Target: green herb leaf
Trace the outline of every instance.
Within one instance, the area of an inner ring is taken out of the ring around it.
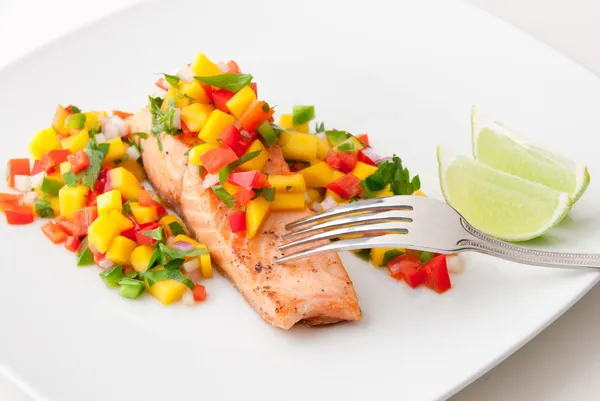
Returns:
[[[370,249],[362,249],[354,252],[356,256],[365,261],[369,261],[370,259]]]
[[[168,225],[173,235],[177,236],[178,235],[186,235],[186,232],[182,225],[177,222],[172,222],[168,224]]]
[[[148,283],[148,286],[151,287],[158,282],[170,279],[176,280],[182,283],[188,287],[188,288],[193,289],[194,285],[192,281],[188,278],[182,275],[180,270],[183,260],[174,260],[165,265],[163,270],[158,270],[150,271],[146,272],[144,276]]]
[[[404,254],[404,252],[400,251],[397,249],[391,249],[393,250],[386,251],[383,258],[382,263],[379,267],[384,267],[393,259],[399,256]]]
[[[233,207],[237,203],[234,197],[230,194],[220,185],[215,185],[211,187],[211,188],[217,197],[224,203],[227,208],[229,208]]]
[[[72,114],[82,113],[80,112],[82,112],[80,108],[76,106],[72,105],[71,104],[68,108]]]
[[[84,175],[84,173],[75,174],[71,171],[68,171],[68,172],[62,175],[64,181],[66,186],[70,187],[74,187],[77,186]]]
[[[119,281],[120,288],[119,291],[119,295],[126,298],[133,299],[137,299],[144,291],[144,284],[142,281],[128,278],[124,278]]]
[[[73,113],[66,118],[65,123],[65,127],[71,129],[81,129],[84,127],[86,119],[86,115],[82,113]]]
[[[182,259],[186,257],[192,257],[204,255],[210,253],[209,249],[196,247],[188,251],[184,251],[172,248],[167,246],[163,244],[159,244],[159,248],[164,255],[172,259]]]
[[[167,112],[164,112],[161,107],[164,100],[159,97],[149,97],[149,107],[152,117],[152,124],[151,133],[156,137],[159,144],[159,149],[162,150],[162,141],[160,137],[161,133],[163,132],[170,135],[177,135],[180,131],[173,127],[173,121],[175,110],[175,99],[169,99],[169,106]]]
[[[274,187],[269,187],[271,188],[264,188],[262,192],[262,196],[268,201],[274,201],[276,191]]]
[[[257,130],[258,132],[265,141],[268,146],[271,146],[279,137],[282,131],[282,129],[277,126],[273,124],[269,123],[269,121],[265,121],[260,124]]]
[[[420,254],[419,258],[419,262],[424,264],[428,262],[435,257],[435,254],[431,252],[424,251]]]
[[[82,184],[87,186],[93,191],[99,174],[102,168],[102,164],[105,157],[108,152],[109,147],[108,143],[97,144],[93,144],[89,141],[84,150],[87,153],[89,161],[89,165],[84,172],[84,175],[82,179]]]
[[[355,148],[354,144],[350,142],[345,142],[347,143],[343,143],[337,146],[337,150],[339,151],[346,152],[351,152],[355,150]]]
[[[325,131],[325,134],[327,138],[332,146],[336,146],[343,142],[344,141],[349,137],[349,134],[345,131],[335,131],[331,130],[333,131]]]
[[[132,214],[131,206],[130,205],[132,201],[130,200],[128,200],[123,204],[122,209],[122,214],[126,216],[132,216],[133,212]]]
[[[292,122],[294,126],[298,126],[315,118],[315,109],[313,105],[305,106],[298,105],[293,107]]]
[[[243,74],[228,73],[211,76],[205,76],[201,77],[199,76],[193,77],[198,81],[206,84],[233,92],[237,92],[246,86],[250,85],[253,77],[249,74]]]
[[[40,197],[37,197],[34,203],[35,210],[37,214],[41,217],[46,218],[53,218],[55,217],[54,212],[49,201]]]
[[[90,141],[93,141],[94,146],[96,143],[95,139],[95,135],[99,133],[101,129],[101,126],[99,122],[97,120],[93,125],[91,129],[89,130],[88,134],[90,138]]]
[[[178,85],[180,81],[180,79],[179,77],[175,75],[171,75],[164,73],[163,74],[165,79],[170,85],[172,87],[176,89],[178,89]]]
[[[219,180],[222,185],[227,179],[230,173],[244,163],[251,160],[260,155],[261,151],[262,150],[258,150],[253,152],[247,153],[242,156],[238,159],[230,163],[222,168],[219,172]]]
[[[151,230],[139,231],[140,234],[150,238],[154,239],[159,242],[163,241],[165,237],[164,233],[164,229],[160,226],[155,229]]]
[[[161,251],[158,246],[156,246],[152,255],[148,263],[147,270],[151,269],[153,267],[158,264],[160,264],[156,262],[161,262],[165,258],[164,257]]]
[[[325,122],[316,122],[315,132],[318,133],[325,132],[326,130],[324,123]]]
[[[123,270],[121,265],[117,265],[101,273],[100,272],[100,276],[109,288],[115,288],[119,286],[119,283],[123,277]]]

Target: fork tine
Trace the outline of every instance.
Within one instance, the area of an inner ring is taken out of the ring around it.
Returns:
[[[394,197],[377,198],[341,205],[327,211],[309,216],[286,225],[286,229],[288,230],[322,220],[327,220],[347,214],[358,214],[369,211],[378,210],[394,209],[413,210],[413,208],[410,204],[410,196],[392,196]]]
[[[315,225],[285,234],[282,238],[285,241],[300,236],[312,233],[318,231],[344,227],[347,226],[356,226],[364,224],[386,221],[391,221],[412,222],[412,218],[408,217],[409,213],[393,210],[377,213],[365,213],[357,215],[352,215],[316,224]]]
[[[289,248],[312,243],[333,238],[337,238],[343,236],[363,234],[382,233],[393,233],[408,234],[408,229],[401,227],[396,223],[386,222],[384,223],[378,223],[339,228],[330,230],[306,237],[284,244],[278,248],[282,251]]]

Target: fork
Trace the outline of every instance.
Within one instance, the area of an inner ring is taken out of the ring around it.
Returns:
[[[290,223],[285,228],[292,231],[283,236],[283,243],[279,248],[281,252],[296,248],[302,248],[278,259],[277,263],[283,263],[325,252],[354,250],[373,248],[405,248],[442,254],[454,254],[467,251],[473,251],[516,262],[532,265],[562,268],[600,268],[600,254],[552,252],[522,247],[493,238],[476,229],[461,215],[453,208],[444,202],[426,197],[401,195],[360,201],[340,206]],[[343,239],[344,236],[362,235],[357,238]],[[333,243],[326,240],[339,239]]]

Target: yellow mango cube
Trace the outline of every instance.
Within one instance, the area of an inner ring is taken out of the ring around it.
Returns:
[[[166,113],[169,109],[171,99],[176,99],[177,93],[177,89],[174,88],[170,86],[169,87],[161,105],[161,110]]]
[[[239,91],[228,101],[227,101],[226,105],[229,110],[235,117],[239,119],[243,114],[257,98],[255,93],[250,86],[246,86]]]
[[[357,152],[363,149],[365,145],[356,138],[357,137],[351,136],[345,140],[337,145],[334,149],[339,150],[348,151],[349,147],[351,152]]]
[[[59,170],[54,172],[50,174],[46,174],[49,179],[52,179],[59,182],[64,183],[64,180]]]
[[[179,90],[180,94],[185,95],[193,99],[195,103],[207,104],[211,103],[210,99],[202,87],[199,82],[194,80],[193,82],[179,82]]]
[[[107,142],[109,146],[108,152],[105,157],[104,162],[110,162],[119,159],[123,158],[126,153],[128,146],[120,138],[116,138]]]
[[[87,130],[83,129],[78,133],[74,135],[65,138],[61,140],[61,145],[63,149],[68,149],[71,153],[75,153],[78,151],[82,150],[86,147],[89,140],[89,134]]]
[[[306,190],[306,185],[305,180],[303,175],[299,173],[293,173],[295,174],[277,175],[269,175],[268,180],[271,186],[275,188],[277,192],[294,193],[304,193]]]
[[[218,143],[217,139],[222,132],[230,125],[234,124],[235,120],[236,119],[232,116],[217,109],[211,112],[207,120],[198,135],[200,139],[204,140],[205,142],[212,143]]]
[[[293,126],[293,115],[291,114],[282,114],[280,117],[280,121],[279,126],[284,129],[294,130],[295,131],[303,133],[309,133],[309,124],[310,123],[306,122],[297,126]]]
[[[88,186],[78,185],[74,187],[63,186],[59,191],[58,197],[59,201],[60,215],[72,219],[75,211],[86,206],[89,190]]]
[[[404,253],[406,250],[402,248],[374,248],[372,249],[371,250],[371,260],[372,264],[376,267],[381,267],[383,263],[385,255],[386,252],[394,250],[394,249],[400,252]]]
[[[247,203],[246,210],[246,230],[247,238],[251,239],[257,234],[261,226],[267,218],[271,203],[262,197],[258,197],[258,198],[251,200]]]
[[[413,196],[418,196],[427,197],[427,196],[424,192],[419,189],[419,190],[414,191]]]
[[[287,131],[282,131],[280,138],[281,147],[284,158],[290,160],[294,160],[311,161],[317,159],[319,143],[319,139],[315,136]]]
[[[65,161],[60,164],[59,167],[60,174],[61,176],[71,171],[71,166],[69,161]]]
[[[373,174],[377,171],[377,167],[369,165],[365,163],[361,162],[357,162],[354,168],[351,172],[353,175],[362,180],[366,179],[369,176]]]
[[[319,160],[325,159],[327,155],[331,150],[331,146],[328,140],[326,139],[320,139],[318,145],[317,156]]]
[[[100,216],[95,220],[92,223],[88,228],[88,240],[89,244],[102,253],[105,253],[108,249],[112,240],[120,234],[119,228],[112,220],[109,216],[105,215],[104,216]]]
[[[225,181],[222,186],[228,193],[232,195],[238,192],[242,189],[242,187],[231,183],[232,182],[226,181]]]
[[[388,184],[384,189],[380,191],[377,195],[378,198],[385,197],[394,196],[394,194],[390,189],[390,185]]]
[[[240,169],[244,171],[252,171],[254,170],[261,171],[267,162],[269,158],[269,153],[260,140],[256,139],[250,146],[246,152],[246,154],[258,151],[262,152],[258,156],[246,162],[239,166]]]
[[[85,120],[84,129],[86,132],[90,130],[98,123],[98,127],[100,124],[98,120],[99,118],[99,113],[97,112],[85,112],[86,119]]]
[[[124,162],[120,164],[120,166],[131,172],[137,179],[137,180],[141,182],[141,181],[145,180],[145,173],[143,168],[139,162],[135,160],[125,160]]]
[[[190,163],[199,166],[203,166],[203,162],[200,158],[201,155],[214,148],[220,146],[216,143],[206,143],[195,146],[191,149],[188,155]]]
[[[116,236],[112,241],[106,253],[106,258],[111,261],[115,264],[129,265],[130,263],[132,253],[136,247],[136,242],[122,236]]]
[[[200,266],[201,272],[204,278],[212,278],[213,276],[212,262],[211,261],[210,253],[199,256]],[[173,238],[171,243],[180,241],[187,242],[195,246],[204,249],[208,249],[205,245],[199,243],[190,237],[186,235],[178,235]],[[191,258],[185,258],[189,260]]]
[[[49,128],[38,131],[30,143],[29,148],[30,152],[35,160],[40,160],[42,155],[43,155],[51,150],[58,149],[62,149],[60,141],[57,134],[53,128]]]
[[[317,189],[311,188],[309,188],[306,193],[307,193],[308,198],[313,202],[318,202],[319,204],[323,200],[320,193]]]
[[[125,231],[134,227],[134,223],[129,219],[122,214],[120,210],[108,210],[108,216],[118,228],[120,233],[121,232]]]
[[[121,193],[117,190],[112,190],[97,196],[97,203],[98,215],[108,214],[109,210],[115,210],[122,211],[122,200]]]
[[[139,196],[140,185],[139,182],[133,173],[123,167],[117,167],[109,171],[109,175],[112,188],[119,191],[124,199],[129,200],[137,200]]]
[[[137,202],[131,202],[130,207],[135,220],[139,225],[154,222],[158,220],[158,216],[157,209],[155,205],[149,206],[142,206]]]
[[[201,77],[206,76],[212,76],[216,75],[223,74],[223,71],[214,63],[207,58],[203,53],[199,53],[195,61],[192,66],[192,68],[196,75]]]
[[[275,199],[271,203],[270,209],[275,211],[286,210],[303,210],[305,207],[305,199],[304,192],[300,193],[289,193],[277,192],[275,195]]]
[[[199,132],[203,128],[209,117],[214,110],[213,105],[207,104],[194,103],[182,108],[181,113],[181,117],[184,122],[188,128],[192,132]]]
[[[303,169],[298,172],[303,175],[305,182],[308,187],[316,188],[325,186],[331,182],[334,175],[334,169],[325,162],[322,161]]]
[[[162,281],[157,282],[151,287],[149,287],[146,279],[146,285],[147,291],[161,302],[165,306],[178,301],[181,299],[188,288],[183,284],[173,279],[170,279]]]
[[[131,254],[130,258],[130,262],[132,266],[136,271],[141,272],[145,272],[147,269],[153,253],[154,253],[154,248],[148,245],[140,245],[135,248]]]
[[[167,237],[170,237],[174,235],[170,226],[169,225],[173,223],[178,223],[186,234],[188,232],[186,227],[182,221],[176,216],[171,214],[167,215],[163,216],[159,221],[163,228]]]

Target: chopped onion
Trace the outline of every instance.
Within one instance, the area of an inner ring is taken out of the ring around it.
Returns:
[[[219,177],[217,174],[207,174],[204,179],[202,183],[202,187],[206,189],[220,182]]]
[[[103,259],[98,262],[98,265],[101,269],[106,270],[113,267],[114,266],[113,262],[107,259]]]
[[[199,283],[203,278],[201,271],[201,269],[196,269],[186,274],[189,279],[195,284]]]
[[[175,241],[177,242],[173,242],[170,246],[174,249],[182,251],[189,251],[193,249],[194,247],[194,245],[188,242],[184,241]]]
[[[333,208],[337,206],[337,202],[331,197],[329,196],[324,199],[324,200],[321,204],[322,209],[325,211]]]
[[[218,61],[216,64],[222,72],[226,73],[229,72],[229,69],[226,64],[222,61]]]
[[[41,172],[36,174],[32,176],[31,177],[31,183],[32,187],[40,187],[46,175],[45,171],[43,171]]]
[[[181,299],[182,303],[187,306],[192,306],[196,303],[195,302],[192,291],[188,289],[187,289],[183,295]]]
[[[129,132],[129,128],[126,122],[121,118],[117,116],[110,116],[102,121],[102,132],[108,140],[126,136]]]
[[[377,164],[380,159],[381,161],[382,157],[377,154],[372,148],[368,147],[367,147],[363,149],[362,150],[362,154],[369,158],[372,161]]]
[[[129,159],[133,160],[137,160],[141,156],[138,150],[135,146],[130,146],[127,150],[126,152]]]
[[[14,178],[14,188],[18,191],[24,193],[30,192],[32,189],[31,178],[30,176],[22,175],[15,175]]]
[[[23,195],[23,203],[29,205],[33,205],[38,196],[37,192],[33,191],[31,191]]]
[[[316,212],[320,212],[323,211],[322,206],[319,202],[314,202],[310,205],[310,209]]]
[[[200,266],[199,258],[195,257],[194,258],[186,262],[182,265],[185,272],[188,273],[198,269]]]
[[[452,274],[459,274],[463,272],[465,268],[465,266],[463,258],[459,255],[449,255],[447,256],[446,257],[446,261],[448,272]]]
[[[177,72],[177,76],[182,80],[180,81],[188,82],[192,82],[194,79],[195,74],[193,70],[190,66],[184,66]]]
[[[105,143],[108,141],[106,136],[102,133],[100,133],[95,135],[95,139],[98,144]]]
[[[321,132],[315,135],[319,140],[323,140],[327,138],[325,133],[323,132]]]
[[[181,109],[177,108],[174,108],[174,110],[172,122],[172,128],[179,129],[181,129]]]

